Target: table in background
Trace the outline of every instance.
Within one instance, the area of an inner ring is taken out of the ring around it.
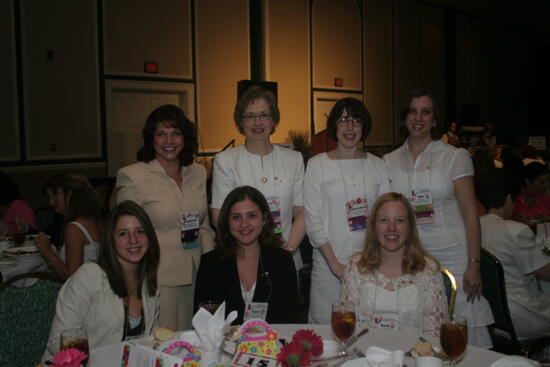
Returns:
[[[37,272],[42,271],[47,269],[47,264],[42,256],[38,256],[31,258],[27,259],[17,256],[11,257],[16,263],[14,266],[0,269],[0,281],[3,282],[8,280],[18,275],[30,272]],[[13,286],[21,287],[25,287],[30,286],[36,282],[36,279],[25,279],[13,283]]]
[[[418,340],[418,336],[394,331],[388,331],[376,329],[371,329],[367,334],[359,339],[354,346],[365,352],[368,346],[375,346],[390,350],[398,350],[408,351]],[[91,350],[88,367],[116,367],[120,366],[122,343],[106,346]],[[457,366],[462,367],[482,367],[489,366],[495,361],[505,356],[505,355],[470,345],[468,345],[466,355]],[[271,326],[282,336],[290,338],[296,330],[303,329],[312,329],[325,339],[333,339],[330,325],[290,324],[276,324]],[[413,358],[406,358],[405,363],[410,367],[414,367],[415,364]],[[433,344],[439,344],[435,340]]]

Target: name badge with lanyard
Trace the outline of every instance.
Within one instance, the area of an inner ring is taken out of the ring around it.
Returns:
[[[282,228],[281,209],[281,205],[278,196],[269,196],[267,199],[268,205],[274,221],[274,233],[277,234],[282,233]]]
[[[351,200],[346,203],[346,212],[348,224],[350,231],[359,231],[366,230],[367,226],[368,210],[368,202],[366,198],[356,198],[358,199]]]
[[[433,206],[433,201],[432,194],[428,191],[423,191],[425,192],[412,193],[410,200],[415,213],[416,220],[417,224],[427,224],[435,222],[435,212]]]
[[[393,330],[398,328],[398,318],[393,314],[389,314],[379,313],[371,316],[371,326],[376,329]]]
[[[243,319],[246,321],[252,319],[260,319],[265,321],[268,308],[268,302],[246,302],[245,307]]]
[[[181,243],[184,249],[191,249],[195,248],[199,246],[198,238],[199,234],[200,220],[200,215],[198,211],[191,211],[193,212],[183,213],[181,219]]]

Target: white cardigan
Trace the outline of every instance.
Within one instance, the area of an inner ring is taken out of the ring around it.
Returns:
[[[123,338],[124,322],[125,317],[123,300],[112,291],[106,274],[100,266],[94,263],[85,263],[65,283],[58,294],[55,317],[52,324],[46,349],[41,361],[50,360],[59,349],[59,341],[61,332],[66,329],[82,327],[87,331],[90,350],[102,346],[121,342]],[[147,286],[144,281],[142,288],[143,313],[145,320],[145,334],[149,334],[158,325],[159,305],[159,295],[149,296]]]

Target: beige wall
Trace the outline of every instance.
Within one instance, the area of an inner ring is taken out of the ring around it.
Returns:
[[[215,152],[222,148],[232,139],[236,139],[238,144],[242,143],[243,139],[236,129],[232,118],[236,99],[237,81],[244,79],[250,79],[249,68],[248,1],[244,0],[203,0],[196,4],[196,46],[198,118],[202,150]]]
[[[144,74],[144,61],[151,61],[158,62],[160,73],[154,76],[160,76],[192,79],[192,38],[191,5],[190,0],[166,0],[158,1],[136,0],[109,0],[104,2],[104,36],[105,58],[105,72],[113,74],[126,74],[135,75]]]
[[[73,1],[63,0],[42,1],[38,0],[22,0],[21,4],[22,20],[24,94],[25,92],[25,123],[27,130],[27,149],[28,159],[51,159],[101,157],[100,121],[99,112],[99,92],[96,3],[92,0]],[[53,60],[48,60],[46,56],[47,50],[53,50]],[[56,144],[56,152],[52,148],[52,144]]]
[[[4,57],[0,58],[0,101],[2,101],[0,109],[0,115],[3,119],[0,123],[0,136],[3,137],[0,146],[0,160],[11,161],[19,160],[18,108],[17,102],[16,71],[15,38],[13,12],[13,5],[11,1],[0,1],[0,34],[4,35],[0,39],[0,49],[5,50]]]
[[[289,130],[310,131],[310,95],[309,91],[310,75],[308,46],[309,42],[309,30],[308,26],[309,12],[309,0],[272,0],[267,2],[266,31],[266,79],[278,82],[278,103],[281,115],[281,119],[278,127],[272,138],[272,142],[287,142]]]

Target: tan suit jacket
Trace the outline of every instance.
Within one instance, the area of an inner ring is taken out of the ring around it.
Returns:
[[[118,171],[116,185],[118,190],[117,203],[127,200],[132,200],[141,205],[150,217],[155,229],[161,249],[161,258],[158,277],[160,286],[173,286],[190,285],[193,281],[193,268],[198,269],[201,255],[214,248],[214,232],[209,223],[206,193],[206,171],[204,167],[196,163],[182,168],[182,184],[180,189],[175,181],[166,174],[164,169],[156,159],[147,163],[140,162],[124,167]],[[192,249],[184,249],[181,243],[181,218],[183,213],[187,213],[192,211],[198,211],[200,215],[199,247]]]

